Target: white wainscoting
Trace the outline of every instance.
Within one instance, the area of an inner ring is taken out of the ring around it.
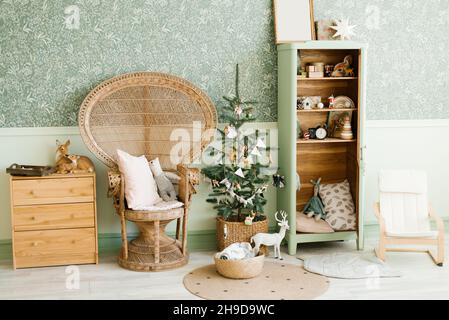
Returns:
[[[0,161],[0,241],[11,239],[10,224],[10,214],[9,177],[5,172],[6,167],[13,163],[42,165],[53,164],[56,148],[55,139],[62,140],[71,139],[70,152],[76,154],[81,154],[90,156],[96,166],[97,182],[97,210],[99,231],[100,235],[119,235],[120,228],[119,221],[112,206],[112,200],[106,197],[107,191],[107,168],[94,157],[87,149],[82,140],[77,127],[43,127],[39,128],[0,128],[0,144],[2,150]],[[196,188],[198,192],[193,198],[190,210],[189,222],[189,230],[198,233],[207,232],[215,235],[216,213],[211,204],[206,202],[207,196],[210,192],[209,184],[205,182]],[[248,123],[247,128],[270,131],[270,137],[277,141],[277,123],[270,122],[266,123]],[[268,202],[265,211],[271,218],[276,209],[276,190],[270,186],[266,194]],[[131,233],[137,231],[133,224],[129,222],[128,227]],[[173,231],[175,224],[168,225],[168,231]],[[275,225],[275,220],[270,218],[271,227]],[[273,154],[274,164],[277,160],[277,155]]]
[[[429,177],[429,197],[436,211],[442,216],[449,220],[449,143],[447,139],[449,135],[449,120],[404,120],[384,121],[372,120],[366,122],[366,207],[367,211],[365,220],[366,224],[376,223],[372,210],[372,204],[378,199],[377,176],[380,169],[410,168],[426,170]],[[2,146],[2,155],[0,159],[0,240],[10,239],[10,218],[8,177],[4,169],[12,163],[47,164],[54,162],[55,139],[72,139],[71,153],[90,154],[80,139],[78,127],[57,127],[55,128],[0,128],[0,146]],[[106,199],[106,168],[95,160],[97,170],[99,230],[104,234],[117,233],[119,229],[118,220],[114,213],[110,199]],[[193,202],[189,224],[191,231],[213,231],[215,227],[215,211],[204,201],[209,191],[207,184],[202,184]],[[269,202],[266,210],[271,214],[276,210],[276,201],[275,190],[271,188],[267,195]],[[252,125],[262,129],[276,130],[276,123],[258,123]]]
[[[382,169],[414,169],[425,170],[428,174],[428,181],[429,199],[438,214],[449,220],[449,120],[372,120],[366,122],[366,205],[367,213],[364,220],[368,224],[376,222],[372,208],[373,203],[378,200],[378,172]]]

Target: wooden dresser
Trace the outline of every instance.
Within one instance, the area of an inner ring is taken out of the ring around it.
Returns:
[[[23,177],[11,176],[10,180],[13,263],[15,269],[20,268],[63,265],[98,263],[97,225],[96,218],[96,209],[95,174],[67,174],[63,175],[55,174],[44,177]]]

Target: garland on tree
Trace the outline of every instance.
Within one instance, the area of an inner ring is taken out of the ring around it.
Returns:
[[[253,114],[253,106],[256,101],[245,101],[241,99],[239,87],[239,66],[236,65],[235,95],[222,97],[228,104],[222,107],[222,117],[227,124],[223,130],[217,129],[221,137],[221,148],[210,146],[209,156],[219,156],[217,164],[202,169],[202,173],[211,180],[212,193],[209,194],[208,202],[213,203],[218,215],[229,221],[243,221],[247,215],[255,215],[254,221],[259,221],[266,218],[262,214],[267,201],[264,197],[264,193],[267,189],[270,176],[264,172],[268,165],[262,165],[259,160],[262,155],[261,151],[271,151],[259,135],[259,131],[249,132],[240,128],[246,123],[256,120]],[[268,153],[268,159],[271,164],[271,157]]]

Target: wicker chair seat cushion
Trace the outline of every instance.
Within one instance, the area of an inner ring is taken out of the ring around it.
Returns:
[[[183,203],[176,200],[171,200],[173,201],[162,201],[150,206],[142,206],[133,208],[134,211],[164,211],[183,207]]]
[[[130,221],[163,221],[176,219],[182,217],[184,214],[184,208],[179,206],[178,208],[163,210],[146,211],[142,210],[125,210],[125,218]]]

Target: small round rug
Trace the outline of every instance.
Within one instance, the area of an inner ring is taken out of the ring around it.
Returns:
[[[210,265],[196,269],[185,276],[183,282],[187,290],[193,294],[202,298],[212,300],[290,300],[313,299],[321,295],[326,292],[329,286],[329,282],[327,278],[323,276],[308,272],[301,267],[296,265],[265,262],[263,272],[255,278],[239,280],[222,277],[216,270],[215,265]]]

